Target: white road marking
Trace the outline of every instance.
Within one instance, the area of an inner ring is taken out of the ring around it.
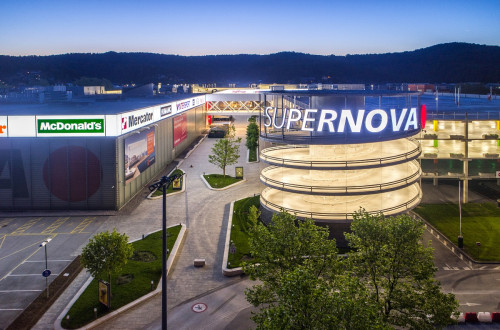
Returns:
[[[19,292],[40,292],[45,290],[46,289],[40,290],[34,289],[32,290],[0,290],[0,293]]]
[[[42,276],[42,274],[40,273],[38,274],[12,274],[8,275],[9,277],[16,276],[20,277],[25,276]],[[52,274],[49,276],[56,276],[60,274],[58,274]]]
[[[45,260],[27,260],[24,262],[29,263],[27,262],[38,263],[43,262],[44,264]],[[70,262],[74,260],[50,260],[49,258],[48,262]]]

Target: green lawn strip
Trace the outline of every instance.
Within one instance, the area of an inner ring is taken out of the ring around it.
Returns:
[[[70,318],[68,322],[65,316],[61,324],[64,328],[73,329],[81,327],[95,320],[93,309],[97,308],[98,318],[121,307],[151,292],[151,280],[153,280],[155,289],[160,279],[162,271],[162,230],[147,236],[145,239],[131,243],[134,247],[134,251],[150,251],[157,259],[150,262],[145,262],[129,260],[118,275],[111,276],[111,289],[112,293],[111,304],[111,308],[108,310],[100,305],[98,301],[98,280],[94,279],[74,304],[69,311]],[[167,229],[167,249],[171,251],[182,226],[178,225]],[[134,276],[133,280],[129,283],[118,285],[117,278],[125,274],[131,274]]]
[[[500,208],[497,208],[496,203],[468,203],[462,205],[462,232],[464,240],[464,251],[474,259],[480,261],[500,261]],[[456,244],[460,232],[459,209],[457,204],[428,204],[418,206],[414,211],[436,228],[452,242]],[[476,242],[480,242],[481,245],[477,247]]]
[[[259,208],[260,202],[260,196],[255,196],[236,201],[234,204],[233,211],[232,225],[230,238],[236,248],[236,253],[229,253],[228,260],[230,264],[230,268],[235,268],[241,266],[242,261],[247,261],[250,259],[249,234],[248,212],[251,206],[253,205]]]
[[[253,162],[257,161],[257,149],[255,148],[251,149],[249,149],[249,162]]]
[[[155,197],[162,196],[162,193],[163,194],[161,190],[158,189],[153,193],[152,197]],[[169,194],[173,192],[179,191],[179,189],[175,190],[172,188],[172,184],[170,184],[167,190],[167,194]],[[183,173],[183,171],[176,169],[171,175],[171,176],[177,174],[182,175]],[[181,180],[181,187],[182,189],[183,181],[183,175],[180,180]]]
[[[243,179],[232,177],[227,175],[224,177],[223,175],[217,174],[211,174],[207,175],[204,175],[205,180],[207,181],[212,188],[223,188],[240,181]]]

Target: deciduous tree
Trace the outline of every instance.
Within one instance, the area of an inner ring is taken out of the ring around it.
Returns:
[[[385,217],[381,214],[377,215],[371,215],[361,210],[355,214],[351,227],[352,233],[345,234],[353,251],[349,256],[354,272],[371,292],[371,297],[379,306],[379,311],[385,323],[393,326],[415,328],[421,329],[447,325],[451,322],[450,315],[458,310],[458,304],[453,294],[445,294],[440,291],[440,284],[434,279],[435,267],[433,261],[433,251],[431,247],[424,247],[421,241],[424,229],[422,223],[406,215],[402,215],[394,217]]]
[[[133,249],[132,245],[128,244],[128,236],[125,234],[119,234],[115,228],[111,234],[109,231],[102,232],[95,235],[90,239],[88,244],[82,249],[81,258],[81,263],[89,272],[94,277],[99,277],[106,276],[111,288],[111,275],[121,270],[133,253]]]
[[[312,220],[298,221],[295,216],[283,212],[273,216],[271,224],[267,227],[260,223],[253,230],[250,243],[252,256],[258,264],[244,264],[243,269],[253,279],[257,279],[262,282],[246,290],[247,301],[261,308],[252,318],[257,324],[257,329],[332,329],[336,328],[357,329],[376,328],[382,326],[375,304],[369,299],[368,292],[357,279],[344,272],[343,264],[338,260],[335,240],[328,240],[328,229],[316,226]]]
[[[241,142],[241,138],[236,138],[234,126],[231,126],[228,132],[225,137],[218,140],[211,149],[212,153],[209,157],[209,162],[213,164],[222,169],[225,178],[226,172],[226,167],[237,163],[240,156],[239,153],[239,147]]]

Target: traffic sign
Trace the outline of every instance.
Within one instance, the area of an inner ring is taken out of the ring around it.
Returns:
[[[198,313],[204,312],[207,308],[208,306],[204,303],[195,303],[191,308],[193,312]]]
[[[500,171],[496,171],[496,178],[499,179],[500,179]]]
[[[49,277],[51,275],[51,271],[49,269],[45,269],[42,273],[42,276],[45,277]]]

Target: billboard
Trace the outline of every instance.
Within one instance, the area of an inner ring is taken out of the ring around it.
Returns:
[[[174,144],[174,148],[187,138],[187,114],[183,114],[178,116],[173,119],[173,126]]]
[[[131,182],[155,162],[155,128],[141,131],[139,134],[134,134],[125,139],[124,143],[125,145],[125,185]]]

